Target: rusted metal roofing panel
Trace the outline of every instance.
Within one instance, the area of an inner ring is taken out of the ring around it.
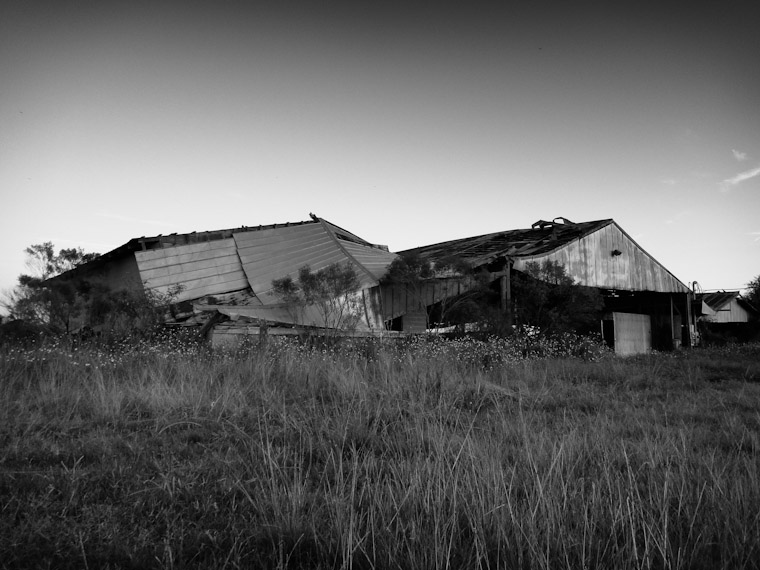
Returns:
[[[533,228],[513,230],[454,240],[407,250],[401,253],[417,253],[433,261],[444,260],[451,257],[457,257],[465,260],[474,266],[482,266],[505,256],[514,257],[537,255],[552,251],[612,223],[612,219],[581,223],[553,224]]]
[[[341,244],[352,258],[365,269],[368,275],[363,276],[368,280],[367,285],[374,286],[385,274],[389,265],[398,255],[375,247],[371,247],[352,242],[340,240]],[[361,276],[360,274],[360,280],[364,281]]]
[[[317,271],[333,263],[345,261],[345,256],[320,224],[315,223],[300,226],[284,227],[262,231],[235,233],[234,237],[245,274],[255,294],[266,304],[273,304],[280,301],[272,294],[272,280],[289,276],[296,278],[300,268],[308,264],[313,271]]]
[[[290,324],[296,326],[304,326],[325,328],[326,324],[324,316],[317,306],[309,305],[296,309],[290,308],[280,303],[261,306],[250,305],[244,306],[194,304],[195,312],[216,311],[236,320],[241,317],[249,319],[266,321],[272,323]],[[382,327],[382,320],[380,315],[373,310],[373,301],[368,291],[356,293],[361,314],[354,330],[363,331],[377,330]]]
[[[324,326],[324,318],[315,306],[305,306],[297,317],[293,311],[282,305],[254,306],[204,305],[195,305],[194,310],[199,311],[211,311],[215,310],[236,320],[241,317],[249,319],[257,319],[273,323],[283,323],[304,326],[315,326],[320,327]]]
[[[320,222],[336,237],[344,241],[351,242],[376,249],[388,251],[386,247],[373,244],[338,226],[326,220],[315,216],[314,219]]]
[[[243,269],[254,292],[266,305],[280,302],[272,293],[271,281],[288,276],[296,278],[301,267],[308,265],[314,271],[318,271],[334,263],[350,263],[355,266],[362,288],[368,288],[377,284],[376,273],[381,273],[395,256],[328,222],[315,218],[314,223],[290,227],[281,227],[260,231],[235,233],[234,237]]]
[[[205,295],[221,294],[248,288],[248,283],[237,255],[234,239],[228,238],[223,240],[176,246],[153,250],[135,252],[135,257],[140,273],[141,280],[146,288],[160,294],[166,294],[180,286],[181,290],[175,298],[176,301],[195,299]]]

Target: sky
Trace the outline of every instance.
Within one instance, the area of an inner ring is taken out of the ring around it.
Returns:
[[[308,220],[311,212],[393,251],[504,230],[530,227],[536,220],[563,217],[577,222],[611,218],[681,281],[709,289],[739,289],[760,273],[760,47],[757,30],[760,5],[756,1],[686,2],[325,2],[151,1],[17,0],[0,5],[0,291],[11,289],[25,268],[24,247],[42,242],[104,253],[136,237]]]

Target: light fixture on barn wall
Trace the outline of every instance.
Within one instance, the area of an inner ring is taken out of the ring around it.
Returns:
[[[622,253],[621,251],[617,249],[613,249],[611,252],[611,254],[613,257],[621,255]]]

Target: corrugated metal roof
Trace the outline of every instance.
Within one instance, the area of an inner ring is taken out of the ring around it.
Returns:
[[[350,263],[357,272],[362,289],[375,286],[387,267],[396,256],[380,246],[376,246],[341,228],[314,216],[313,224],[274,228],[262,231],[238,232],[233,234],[243,269],[254,293],[266,304],[273,304],[281,301],[272,294],[272,281],[289,276],[296,279],[300,269],[306,264],[315,272],[335,263]]]
[[[612,219],[579,223],[566,222],[562,223],[539,221],[531,229],[519,229],[493,233],[472,237],[454,240],[408,250],[398,253],[417,253],[433,261],[454,257],[462,258],[474,266],[480,266],[506,256],[512,257],[531,256],[549,252],[613,223]]]

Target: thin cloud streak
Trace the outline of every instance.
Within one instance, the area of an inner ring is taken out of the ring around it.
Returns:
[[[672,224],[678,222],[682,219],[690,214],[692,212],[689,210],[685,210],[683,211],[677,212],[672,218],[665,220],[666,225],[667,224]]]
[[[737,161],[743,161],[747,159],[747,153],[734,149],[732,149],[732,153],[734,157]]]
[[[52,237],[44,241],[52,241],[57,247],[59,244],[77,247],[81,247],[88,251],[103,251],[115,247],[112,243],[84,241],[58,237]]]
[[[130,223],[139,224],[143,224],[167,227],[173,225],[168,222],[160,220],[141,219],[115,214],[100,212],[95,215],[101,217]]]
[[[760,166],[755,168],[738,174],[721,182],[721,192],[727,192],[733,187],[737,185],[742,182],[760,175]]]

